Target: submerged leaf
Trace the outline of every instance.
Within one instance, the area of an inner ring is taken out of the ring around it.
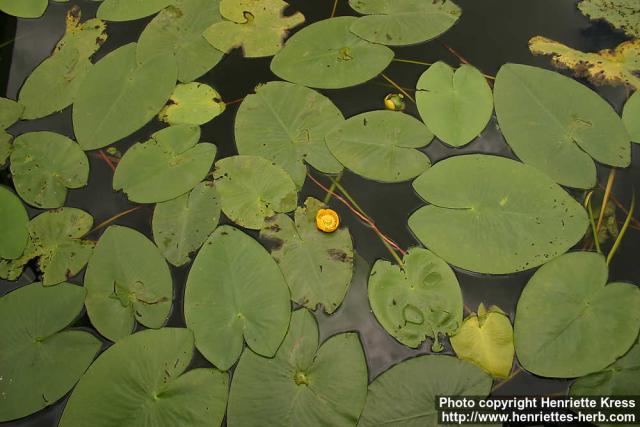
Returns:
[[[13,100],[6,98],[0,97],[0,130],[4,130],[11,126],[20,119],[22,115],[24,110],[24,106],[17,102]]]
[[[48,5],[48,0],[0,0],[0,11],[10,15],[22,18],[38,18],[43,15]]]
[[[108,21],[126,21],[139,19],[154,14],[176,2],[176,0],[104,0],[98,9],[97,13],[97,17]]]
[[[184,124],[203,125],[224,112],[226,106],[218,92],[207,84],[193,82],[177,85],[167,104],[159,114],[159,119],[171,125]]]
[[[625,104],[622,119],[630,135],[633,142],[640,143],[640,91],[636,91]]]
[[[578,3],[578,7],[582,13],[586,15],[593,20],[603,19],[615,28],[623,31],[628,35],[633,37],[640,38],[640,16],[637,0],[582,0]]]
[[[4,186],[0,186],[0,237],[0,259],[15,259],[20,257],[23,253],[27,245],[28,239],[28,226],[29,218],[25,208],[20,200],[14,193]]]

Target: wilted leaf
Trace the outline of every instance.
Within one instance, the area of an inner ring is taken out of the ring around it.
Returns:
[[[1,11],[10,15],[22,18],[38,18],[43,15],[48,5],[48,0],[0,0],[0,11]]]
[[[139,19],[153,14],[176,2],[176,0],[104,0],[98,9],[97,13],[97,17],[108,21],[126,21]]]
[[[638,4],[636,0],[583,0],[578,3],[578,7],[582,13],[586,15],[592,20],[603,19],[609,23],[615,28],[622,30],[628,35],[633,37],[640,38],[640,16]]]
[[[11,126],[20,119],[24,110],[24,106],[13,100],[6,98],[0,97],[0,130],[4,130]]]
[[[191,83],[181,84],[177,85],[167,104],[159,114],[159,119],[171,125],[183,124],[202,125],[210,121],[224,111],[226,106],[222,100],[220,95],[216,90],[205,84],[193,82]]]
[[[622,119],[630,135],[633,142],[640,143],[640,91],[636,91],[625,104]]]
[[[0,237],[0,259],[15,259],[20,257],[27,245],[28,239],[28,226],[29,218],[25,208],[19,198],[6,187],[0,185]]]

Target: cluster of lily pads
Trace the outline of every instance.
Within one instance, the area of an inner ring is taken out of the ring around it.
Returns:
[[[16,101],[0,98],[0,164],[9,166],[15,190],[0,186],[0,278],[16,280],[35,259],[41,280],[0,297],[0,336],[0,422],[35,414],[73,390],[60,420],[60,426],[166,425],[215,426],[225,418],[229,425],[435,425],[434,401],[437,395],[489,395],[494,378],[508,378],[516,354],[523,369],[546,378],[575,378],[570,394],[638,394],[640,288],[628,283],[607,283],[608,267],[602,254],[584,251],[566,252],[584,238],[590,224],[589,214],[569,189],[592,189],[597,183],[596,162],[616,168],[630,165],[632,142],[640,143],[640,99],[636,93],[627,104],[623,118],[592,89],[560,73],[524,65],[505,64],[497,74],[493,88],[479,70],[468,64],[455,69],[441,61],[428,67],[416,84],[417,118],[398,110],[370,111],[348,118],[317,89],[339,89],[363,83],[381,74],[395,57],[391,47],[430,41],[454,25],[463,11],[450,0],[349,0],[351,7],[363,16],[332,17],[304,27],[284,42],[289,31],[306,21],[301,13],[286,14],[283,0],[103,0],[95,18],[83,22],[78,7],[69,10],[65,36],[25,82]],[[368,283],[369,303],[378,322],[399,342],[414,349],[431,339],[434,354],[443,350],[440,340],[448,337],[457,356],[427,355],[400,362],[369,384],[364,352],[357,333],[340,333],[321,343],[313,310],[332,314],[340,307],[352,280],[355,255],[350,231],[344,226],[329,234],[316,228],[316,213],[327,205],[311,197],[298,204],[309,166],[324,174],[340,174],[345,168],[367,179],[388,184],[409,181],[426,204],[410,216],[408,226],[424,246],[412,248],[394,263],[382,259],[373,264]],[[222,113],[226,106],[217,90],[197,81],[237,46],[249,57],[274,56],[270,69],[284,81],[264,82],[242,101],[235,119],[235,142],[239,154],[216,160],[217,146],[201,140],[200,127]],[[153,205],[153,241],[131,228],[111,224],[95,243],[87,238],[94,221],[88,212],[64,206],[68,190],[86,186],[90,172],[87,151],[116,163],[112,189],[124,192],[131,202]],[[517,305],[514,327],[499,307],[480,307],[464,319],[461,289],[452,267],[482,274],[508,274],[536,268]],[[435,138],[454,148],[470,144],[483,132],[494,112],[505,140],[520,161],[489,155],[458,155],[433,164],[421,149]],[[93,64],[91,59],[107,38],[107,23],[153,16],[137,42],[121,46]],[[29,132],[15,137],[6,131],[17,121],[41,118],[72,106],[75,140],[52,132]],[[183,305],[186,328],[164,328],[175,301],[170,267],[190,264]],[[139,130],[154,118],[168,125],[112,160],[102,150]],[[47,7],[47,0],[0,1],[0,10],[22,17],[39,17]],[[88,330],[69,328],[85,309],[95,330],[113,344],[101,353],[102,342]],[[625,0],[582,0],[582,8],[605,4],[621,13]],[[189,369],[196,348],[214,367]],[[83,287],[65,282],[85,269]],[[23,203],[44,211],[30,219]],[[222,212],[235,226],[218,224]],[[259,231],[258,241],[248,231]]]

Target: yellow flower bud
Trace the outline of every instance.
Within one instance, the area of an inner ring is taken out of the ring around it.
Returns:
[[[391,93],[385,97],[384,102],[385,106],[388,110],[397,111],[403,111],[406,106],[404,100],[404,95],[400,94]]]
[[[324,232],[329,233],[334,232],[339,226],[340,222],[338,214],[334,210],[330,209],[321,209],[317,211],[316,220],[316,224],[318,229]]]

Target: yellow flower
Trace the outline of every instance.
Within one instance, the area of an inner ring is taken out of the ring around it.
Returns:
[[[389,110],[396,111],[403,111],[405,108],[404,96],[401,94],[395,94],[393,93],[386,96],[384,100],[385,107]]]
[[[329,233],[334,232],[338,227],[340,222],[338,214],[334,210],[330,209],[319,209],[316,216],[316,224],[318,229],[324,232]]]

